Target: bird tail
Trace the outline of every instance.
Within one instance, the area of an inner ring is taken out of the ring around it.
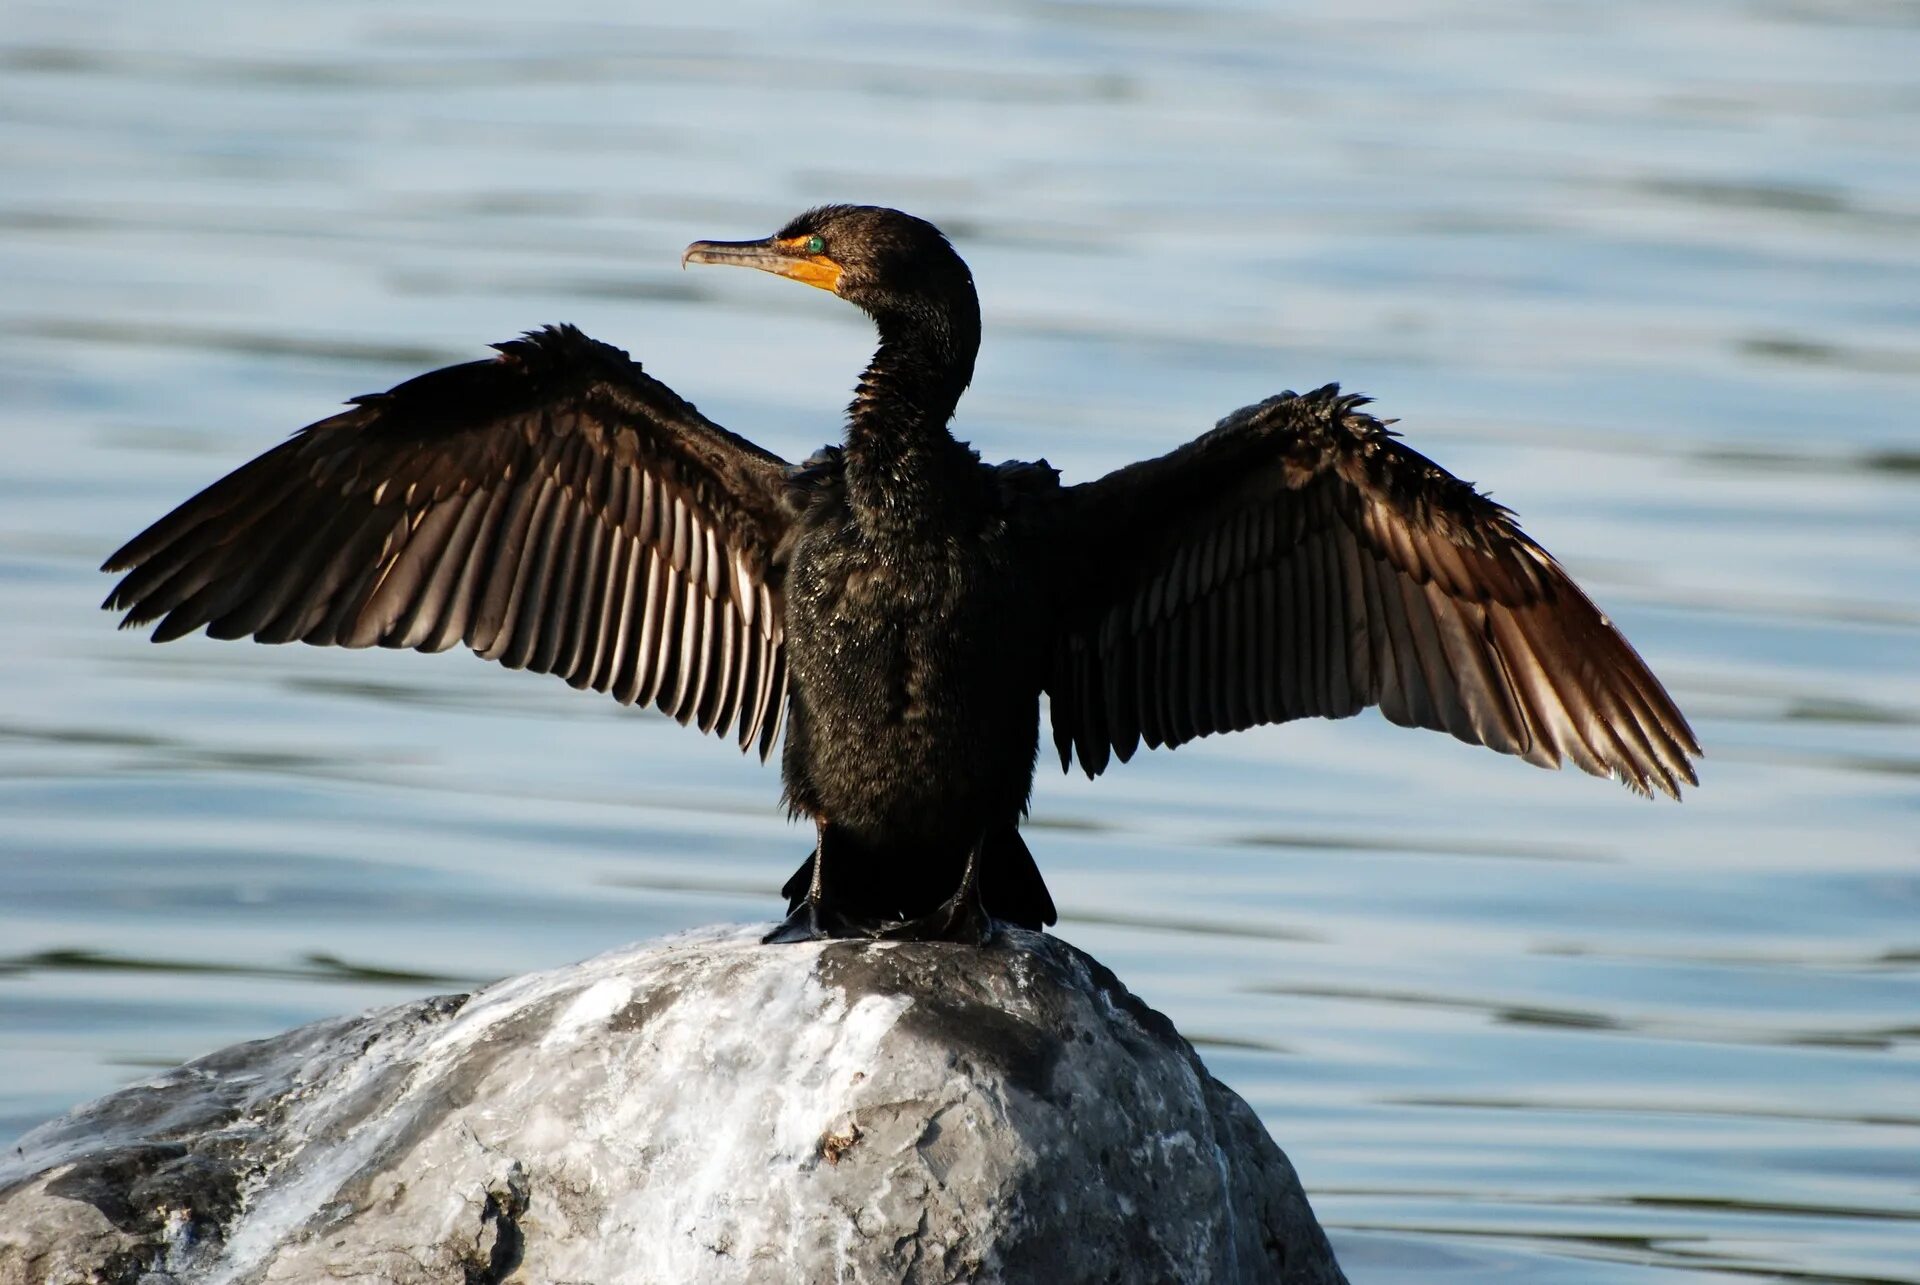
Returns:
[[[1039,870],[1022,836],[1016,827],[1009,825],[989,834],[982,855],[981,888],[984,905],[994,918],[1026,928],[1037,930],[1057,922],[1056,908]]]

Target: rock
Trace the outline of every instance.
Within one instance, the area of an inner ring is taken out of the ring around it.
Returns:
[[[1106,968],[1057,938],[1010,930],[992,945],[833,943],[763,948],[756,931],[693,933],[481,989],[321,1023],[223,1051],[97,1101],[30,1133],[0,1161],[0,1285],[206,1285],[330,1281],[377,1283],[876,1282],[1278,1282],[1317,1285],[1344,1281],[1288,1162],[1243,1101],[1213,1079],[1169,1022],[1126,991]]]

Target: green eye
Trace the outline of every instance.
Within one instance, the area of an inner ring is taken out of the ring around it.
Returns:
[[[813,235],[808,238],[805,244],[805,248],[808,253],[817,255],[823,253],[825,249],[824,239],[818,235]]]

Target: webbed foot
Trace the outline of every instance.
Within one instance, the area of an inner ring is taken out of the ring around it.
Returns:
[[[784,922],[761,939],[763,944],[787,944],[835,939],[872,939],[885,926],[883,922],[849,914],[837,908],[827,892],[824,878],[826,857],[831,831],[826,822],[817,820],[817,843],[810,860],[781,891],[792,900],[792,909]],[[806,875],[803,894],[800,890],[801,875]]]
[[[928,914],[888,924],[879,935],[882,939],[912,941],[944,941],[980,946],[988,944],[998,934],[999,925],[986,910],[980,891],[978,866],[984,838],[970,849],[959,887],[943,904]]]
[[[945,942],[985,946],[997,937],[1002,926],[987,912],[980,888],[979,869],[986,840],[984,835],[970,848],[958,888],[945,902],[927,914],[905,919],[847,913],[827,890],[825,878],[826,855],[834,832],[822,821],[813,857],[781,891],[795,900],[786,921],[762,938],[763,944],[784,944],[838,939]]]
[[[779,926],[762,938],[763,944],[783,944],[838,939],[872,939],[886,935],[889,923],[847,914],[810,897],[802,901]]]
[[[879,939],[928,942],[939,941],[981,946],[989,944],[999,933],[1001,925],[986,912],[975,889],[963,889],[927,915],[886,924],[876,935]]]

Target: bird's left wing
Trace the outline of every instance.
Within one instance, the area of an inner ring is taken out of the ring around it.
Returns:
[[[785,462],[712,423],[617,349],[561,326],[498,345],[499,357],[430,372],[309,427],[202,491],[111,555],[103,569],[127,573],[104,603],[134,625],[157,621],[156,642],[205,628],[212,637],[440,651],[461,643],[510,667],[547,672],[725,735],[737,725],[740,745],[771,752],[786,697],[780,550],[790,523]]]
[[[1146,745],[1176,745],[1207,734],[1306,717],[1342,718],[1374,704],[1395,723],[1437,729],[1550,768],[1565,759],[1645,793],[1696,783],[1691,761],[1700,749],[1683,716],[1640,657],[1550,555],[1521,531],[1509,512],[1398,441],[1356,398],[1330,386],[1302,396],[1289,393],[1235,413],[1206,435],[1170,454],[1059,492],[1052,542],[1064,619],[1047,682],[1055,739],[1065,767],[1075,755],[1090,776]]]

